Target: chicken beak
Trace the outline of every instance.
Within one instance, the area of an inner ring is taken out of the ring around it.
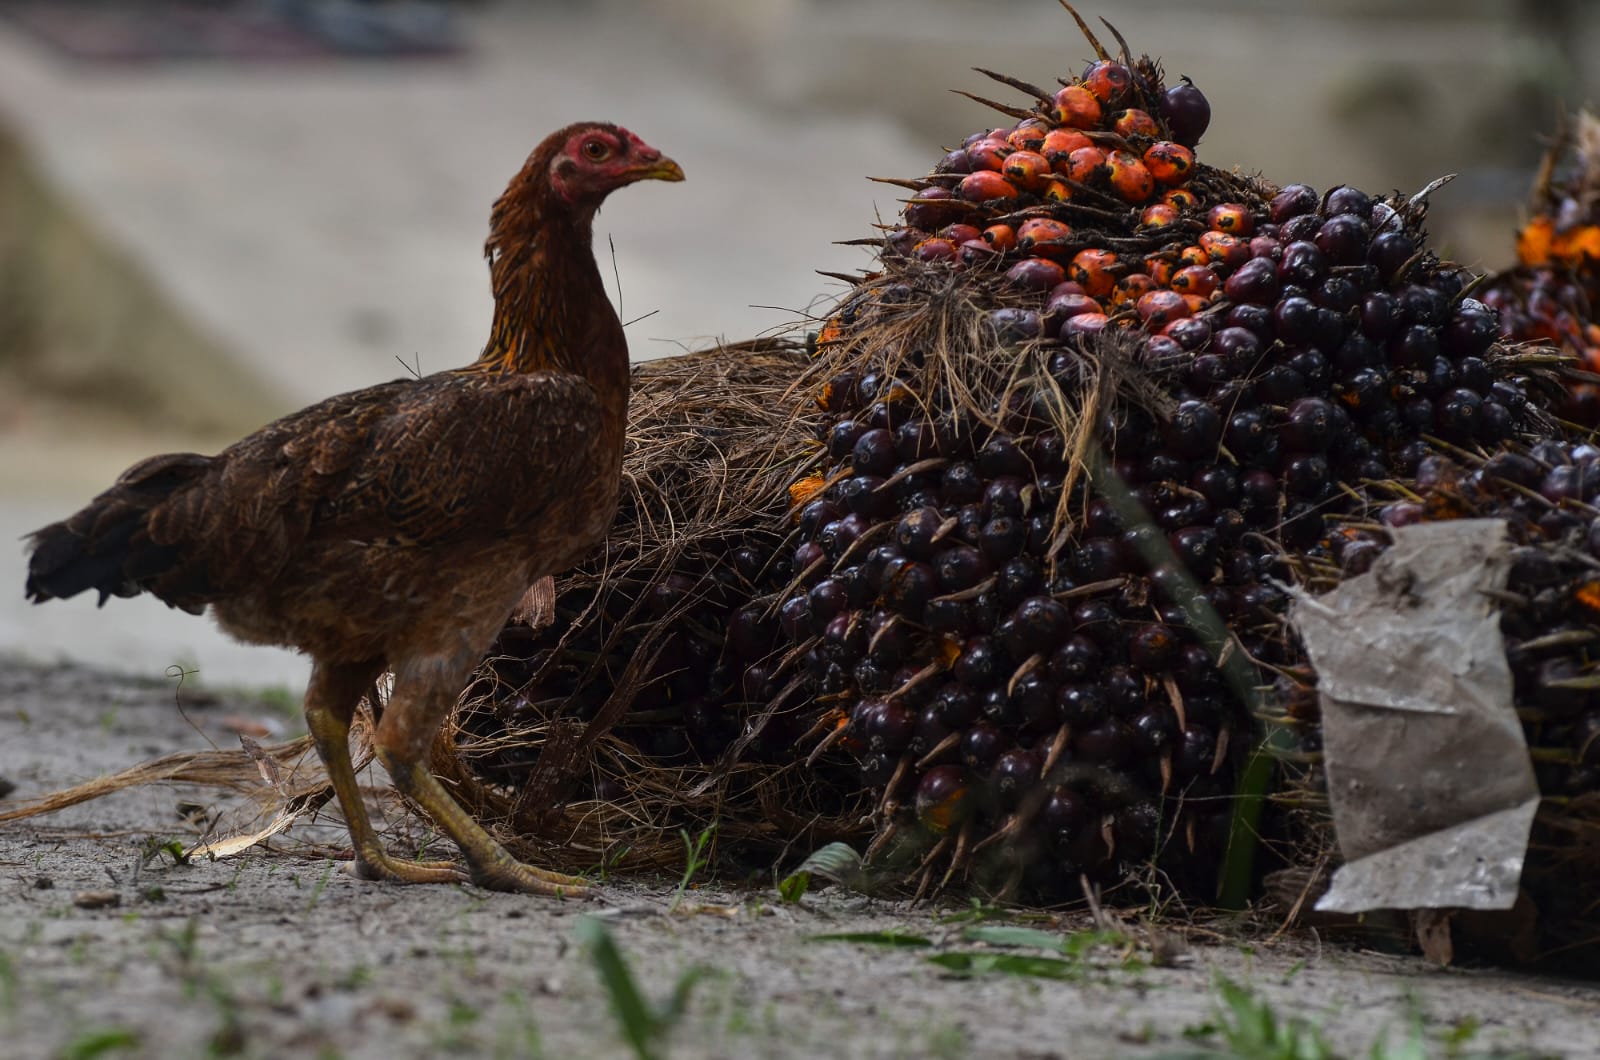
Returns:
[[[683,171],[676,162],[668,158],[659,159],[633,169],[632,174],[636,180],[659,180],[671,182],[682,182],[685,178]]]

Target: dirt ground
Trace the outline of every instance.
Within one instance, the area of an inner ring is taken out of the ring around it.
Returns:
[[[606,881],[597,901],[551,901],[457,887],[405,887],[356,881],[336,868],[343,831],[334,813],[229,860],[180,865],[149,850],[196,833],[178,809],[185,801],[219,809],[238,800],[215,791],[162,787],[136,790],[0,829],[0,1051],[8,1057],[461,1057],[632,1057],[585,918],[599,919],[656,1011],[701,967],[677,1026],[646,1039],[650,1055],[688,1057],[834,1057],[1365,1056],[1592,1056],[1600,1054],[1600,987],[1486,970],[1435,970],[1416,960],[1322,944],[1313,937],[1270,942],[1224,931],[1162,939],[1160,962],[1147,944],[1113,944],[1048,962],[1040,950],[974,942],[961,907],[917,908],[817,890],[792,907],[768,889],[693,886],[672,910],[677,880]],[[0,661],[0,775],[19,799],[178,749],[238,746],[236,733],[292,730],[293,707],[282,696],[204,691],[73,668]],[[1305,1050],[1278,1045],[1251,1052],[1242,1012],[1307,1023]],[[892,931],[928,941],[926,947],[816,940],[816,935]],[[1076,919],[1028,925],[1079,941],[1088,924]],[[978,961],[974,974],[959,974],[929,958]],[[1230,1007],[1228,981],[1252,992]]]

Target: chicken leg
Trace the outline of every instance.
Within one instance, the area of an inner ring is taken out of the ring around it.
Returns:
[[[387,879],[411,883],[465,882],[468,878],[459,865],[449,861],[437,862],[406,861],[391,857],[384,850],[373,829],[356,781],[348,743],[349,728],[360,698],[383,668],[380,662],[338,666],[315,664],[304,701],[304,711],[311,736],[332,784],[352,838],[355,853],[354,874],[361,879]]]
[[[587,895],[591,889],[584,879],[530,866],[516,860],[460,806],[432,773],[429,762],[431,743],[473,664],[471,656],[464,664],[446,659],[411,660],[395,670],[395,688],[386,706],[376,734],[376,754],[401,792],[422,808],[463,851],[474,883],[489,889],[562,897]]]

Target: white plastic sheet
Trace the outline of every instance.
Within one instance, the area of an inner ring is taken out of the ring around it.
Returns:
[[[1487,910],[1510,908],[1516,899],[1529,833],[1540,797],[1518,715],[1492,590],[1504,589],[1511,552],[1502,521],[1458,520],[1402,528],[1371,570],[1317,599],[1301,595],[1289,612],[1318,674],[1326,773],[1336,835],[1344,861],[1316,909],[1350,913],[1379,909],[1465,908]]]

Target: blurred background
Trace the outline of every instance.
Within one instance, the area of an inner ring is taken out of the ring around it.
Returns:
[[[897,211],[896,192],[865,175],[919,176],[947,145],[1000,119],[947,89],[1004,94],[969,68],[983,65],[1040,83],[1078,72],[1091,51],[1055,0],[0,0],[0,537],[0,652],[84,660],[146,675],[182,664],[208,683],[299,686],[305,666],[289,654],[232,645],[209,625],[149,600],[23,604],[23,534],[72,510],[134,460],[167,448],[211,451],[278,414],[330,393],[469,361],[484,340],[490,305],[481,248],[490,202],[543,134],[571,120],[600,118],[625,124],[685,166],[687,184],[642,186],[606,204],[595,245],[638,359],[789,326],[840,288],[813,270],[851,270],[870,260],[864,249],[836,246]],[[1290,182],[1410,191],[1447,172],[1459,177],[1435,196],[1431,227],[1440,252],[1486,269],[1508,264],[1521,201],[1559,114],[1600,97],[1600,5],[1574,0],[1124,0],[1080,2],[1085,17],[1110,17],[1134,47],[1198,83],[1214,106],[1201,160]]]

